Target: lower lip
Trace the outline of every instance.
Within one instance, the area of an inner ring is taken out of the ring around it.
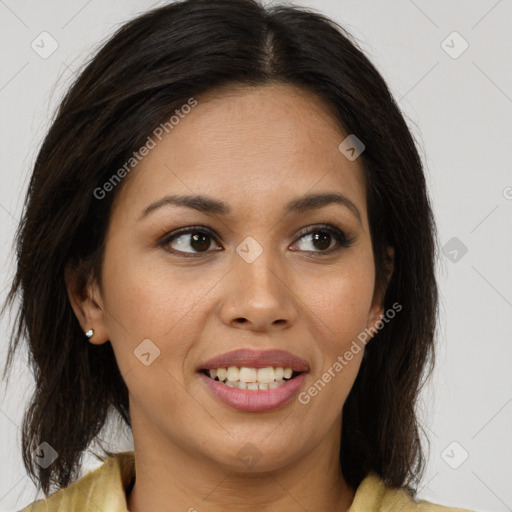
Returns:
[[[222,402],[238,410],[250,412],[259,412],[272,410],[280,407],[287,403],[293,396],[297,394],[304,383],[306,378],[306,373],[302,373],[275,389],[263,390],[244,390],[232,388],[199,372],[199,376],[211,392]]]

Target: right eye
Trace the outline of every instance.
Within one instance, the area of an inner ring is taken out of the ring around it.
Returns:
[[[213,241],[217,246],[217,250],[223,250],[216,241],[216,237],[210,229],[203,227],[187,227],[171,233],[162,240],[159,245],[169,252],[182,255],[185,257],[195,256],[212,251],[208,250],[211,246]]]

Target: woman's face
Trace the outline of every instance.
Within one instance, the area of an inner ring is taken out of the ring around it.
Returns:
[[[265,471],[287,466],[309,453],[339,451],[342,407],[358,373],[363,353],[359,351],[335,373],[332,366],[348,351],[361,332],[376,325],[383,312],[375,293],[375,271],[367,213],[363,170],[358,160],[348,160],[337,147],[346,138],[321,101],[291,86],[275,85],[200,96],[197,104],[149,153],[129,175],[115,202],[106,239],[102,292],[94,284],[89,290],[99,307],[85,304],[84,328],[94,328],[93,344],[110,341],[121,373],[128,387],[135,449],[161,454],[177,453],[244,471],[250,458],[252,471]],[[232,367],[249,367],[239,374],[232,368],[227,375],[248,380],[282,379],[286,366],[302,374],[269,390],[239,389],[213,380],[200,370]],[[315,393],[308,390],[327,372],[332,378]],[[205,198],[173,204],[172,196]],[[269,350],[280,350],[303,362],[293,362]],[[345,200],[325,201],[325,194],[337,194]],[[262,366],[278,369],[258,372]],[[320,194],[317,200],[304,198]],[[208,362],[226,354],[223,360]]]

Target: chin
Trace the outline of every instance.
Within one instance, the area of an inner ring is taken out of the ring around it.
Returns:
[[[289,433],[284,440],[279,436],[272,437],[272,430],[262,433],[260,428],[258,433],[249,433],[237,437],[224,444],[222,452],[210,453],[211,459],[228,470],[240,473],[261,473],[283,469],[297,460],[304,454],[302,445],[295,442],[291,445]],[[216,448],[221,444],[215,443]]]

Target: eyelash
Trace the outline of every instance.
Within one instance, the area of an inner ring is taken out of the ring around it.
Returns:
[[[344,232],[334,226],[327,224],[319,224],[321,225],[310,226],[302,229],[296,241],[300,241],[304,237],[308,235],[320,232],[330,234],[338,244],[338,247],[334,247],[323,251],[304,251],[309,253],[313,253],[315,257],[320,256],[329,255],[342,249],[350,247],[353,243],[354,239],[347,238]],[[190,226],[173,232],[163,238],[157,245],[163,247],[167,246],[173,241],[183,235],[190,234],[205,234],[212,238],[217,245],[221,245],[217,237],[211,229],[204,226]],[[189,253],[182,251],[165,249],[169,252],[184,257],[199,257],[202,255],[217,251],[218,249]]]

